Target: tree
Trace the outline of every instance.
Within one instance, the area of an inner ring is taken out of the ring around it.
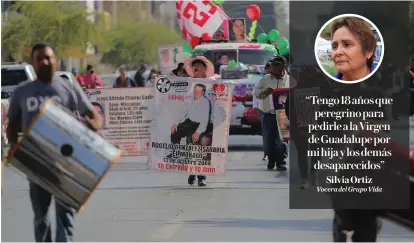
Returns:
[[[53,45],[56,49],[59,57],[64,56],[64,51],[67,47],[85,49],[88,43],[105,46],[103,29],[100,25],[96,25],[87,19],[93,14],[87,13],[82,5],[75,2],[65,2],[67,1],[55,2],[25,1],[18,1],[11,7],[9,16],[2,24],[2,43],[3,53],[9,53],[15,56],[21,56],[24,52],[26,48],[39,41],[43,41]]]
[[[101,61],[104,63],[112,64],[118,66],[122,64],[129,64],[146,63],[155,64],[157,60],[157,48],[159,45],[170,44],[176,44],[182,42],[182,39],[179,33],[165,26],[152,21],[134,22],[125,20],[120,22],[119,25],[108,34],[112,48],[104,54]]]

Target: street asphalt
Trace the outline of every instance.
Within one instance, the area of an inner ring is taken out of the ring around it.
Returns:
[[[208,177],[208,186],[204,188],[187,185],[187,175],[179,173],[147,171],[146,156],[135,159],[124,159],[111,170],[86,206],[85,210],[75,218],[75,241],[197,241],[230,241],[234,242],[259,241],[296,241],[328,242],[332,241],[331,230],[332,210],[307,210],[289,209],[289,182],[288,175],[279,175],[274,171],[266,171],[266,163],[262,161],[261,136],[230,136],[227,172],[225,177],[212,176]],[[33,241],[32,212],[29,197],[27,180],[11,166],[4,171],[4,185],[2,199],[2,241]],[[379,241],[412,241],[414,234],[389,222],[385,222],[380,236]],[[296,173],[296,167],[292,164],[290,169]],[[295,156],[293,149],[290,156]]]

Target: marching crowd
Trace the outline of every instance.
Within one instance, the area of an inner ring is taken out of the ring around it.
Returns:
[[[103,82],[95,72],[93,66],[88,65],[86,75],[80,76],[76,69],[72,70],[80,85],[70,83],[56,76],[57,60],[55,49],[50,45],[43,43],[38,43],[32,49],[32,63],[38,79],[34,82],[24,84],[16,88],[11,99],[7,116],[9,121],[6,133],[11,144],[17,143],[18,133],[26,129],[41,107],[27,107],[20,101],[29,98],[43,99],[43,97],[59,97],[63,106],[76,113],[85,119],[88,127],[96,131],[102,127],[103,120],[94,108],[81,87],[86,88],[103,87]],[[269,104],[274,87],[289,87],[289,76],[285,70],[287,65],[283,57],[279,56],[269,62],[267,69],[269,73],[264,76],[257,86],[254,96],[263,101],[261,105],[265,146],[265,152],[269,159],[268,169],[273,169],[276,165],[277,171],[286,171],[285,154],[273,148],[280,148],[281,142],[277,132],[277,126],[274,112]],[[34,212],[35,238],[37,242],[52,241],[51,226],[48,220],[48,209],[51,203],[52,194],[35,183],[30,182],[30,197]],[[188,60],[184,63],[179,64],[177,68],[172,71],[176,76],[215,80],[215,67],[207,58],[200,56]],[[73,233],[73,226],[72,219],[75,212],[57,204],[56,209],[57,226],[56,231],[56,241],[63,242],[72,241]],[[120,75],[114,82],[113,87],[138,87],[151,82],[155,71],[148,71],[144,77],[145,70],[142,74],[141,85],[137,85],[136,81],[126,75],[126,68],[122,66],[120,70]],[[191,136],[192,140],[196,142],[200,135],[197,128],[201,124],[196,122],[194,118],[190,115],[185,118],[185,122],[194,124],[190,130],[181,123],[173,125],[171,129],[172,137],[176,134],[181,134],[185,136]],[[198,179],[198,186],[206,186],[206,177],[199,174]],[[188,183],[193,184],[197,178],[191,174],[188,178]]]
[[[152,86],[155,80],[155,76],[161,73],[154,69],[150,69],[145,66],[147,65],[141,65],[140,69],[136,71],[136,72],[133,78],[127,75],[128,70],[126,65],[121,65],[118,70],[119,70],[119,76],[113,81],[112,88],[133,87],[141,87]],[[86,73],[82,75],[79,74],[79,69],[76,67],[72,68],[72,73],[75,77],[80,86],[84,89],[103,88],[104,84],[101,78],[95,71],[93,65],[87,65]]]
[[[31,55],[33,64],[38,80],[20,86],[15,90],[11,99],[8,114],[9,124],[7,128],[7,136],[12,145],[17,142],[17,134],[26,128],[39,111],[40,107],[25,107],[26,102],[20,102],[30,97],[41,100],[45,97],[59,97],[65,107],[84,118],[89,128],[96,131],[102,127],[103,120],[94,108],[82,89],[102,87],[103,83],[101,78],[95,72],[93,66],[89,65],[86,74],[80,75],[76,68],[72,70],[80,85],[74,85],[55,76],[57,61],[55,50],[50,44],[38,43],[32,49]],[[264,154],[263,160],[268,160],[267,166],[268,170],[286,171],[287,147],[280,138],[274,109],[275,105],[272,95],[275,88],[300,88],[313,86],[332,88],[331,84],[325,81],[326,77],[321,76],[321,73],[311,69],[301,71],[301,78],[297,81],[289,75],[287,60],[282,56],[276,56],[266,64],[264,75],[256,86],[254,92],[254,108],[259,112],[262,125]],[[35,238],[37,242],[52,241],[51,226],[48,220],[48,209],[51,203],[52,194],[35,183],[30,182],[30,196],[35,218],[34,222]],[[214,81],[217,76],[215,66],[206,57],[198,56],[179,64],[172,72],[175,76],[184,77],[199,78]],[[144,67],[138,70],[134,79],[128,77],[126,66],[120,66],[120,75],[113,83],[113,88],[153,86],[157,72]],[[199,127],[201,123],[197,121],[197,116],[190,113],[179,123],[171,126],[171,140],[177,141],[177,137],[186,137],[196,143],[200,138]],[[62,242],[73,241],[73,211],[56,204],[56,216],[57,220],[56,235],[56,241]],[[299,143],[306,134],[296,127],[296,113],[289,114],[289,97],[284,110],[290,122],[292,138],[298,151],[298,157],[303,155],[308,145]],[[300,173],[303,180],[301,188],[308,188],[307,156],[298,158]],[[335,219],[339,230],[343,228],[346,218],[353,212],[336,211]],[[371,232],[362,234],[361,238],[375,239],[377,229],[376,219],[377,214],[370,216],[372,220],[368,223],[373,227]],[[203,87],[194,87],[194,102],[196,104],[203,94]],[[206,176],[198,175],[198,186],[206,186]],[[196,180],[196,175],[189,175],[188,184],[194,184]],[[337,232],[335,238],[339,241],[343,241],[343,233]],[[352,219],[359,219],[358,215],[354,215]],[[410,76],[414,77],[411,69]]]

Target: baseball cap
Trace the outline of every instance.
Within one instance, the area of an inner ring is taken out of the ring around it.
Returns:
[[[286,65],[286,60],[283,56],[279,56],[279,55],[277,56],[273,59],[269,61],[269,64],[272,66]]]

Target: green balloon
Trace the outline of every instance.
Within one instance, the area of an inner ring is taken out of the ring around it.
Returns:
[[[280,38],[280,34],[276,29],[272,29],[268,34],[268,37],[270,41],[275,41],[279,39]]]
[[[230,68],[232,68],[236,66],[237,64],[238,63],[234,60],[232,60],[228,62],[227,66]]]
[[[268,40],[268,35],[265,33],[260,33],[257,37],[257,39],[259,43],[263,43],[263,44],[268,42],[269,38]]]
[[[283,50],[288,48],[289,43],[287,39],[286,38],[282,38],[278,40],[277,43],[277,47],[279,50]]]
[[[183,51],[188,53],[191,54],[192,54],[192,49],[190,45],[186,42],[184,42],[183,45]]]
[[[224,3],[224,0],[214,0],[214,2],[215,4],[220,5]]]
[[[279,50],[279,54],[281,55],[285,55],[289,54],[289,48],[287,48]]]

